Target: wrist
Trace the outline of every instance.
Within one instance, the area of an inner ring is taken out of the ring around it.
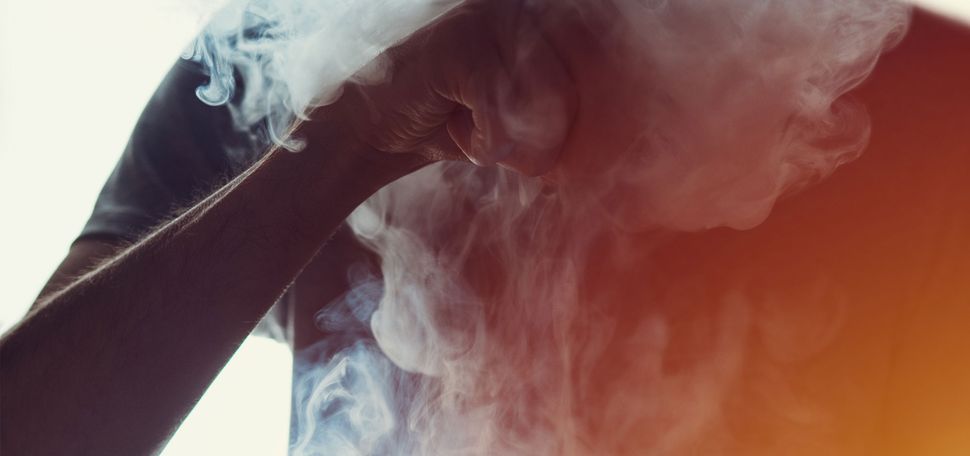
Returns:
[[[319,226],[342,222],[353,210],[379,189],[399,178],[414,171],[427,164],[428,160],[415,154],[390,154],[374,149],[358,139],[349,127],[336,116],[334,111],[324,107],[314,112],[311,120],[302,121],[292,129],[291,136],[305,142],[305,147],[298,152],[290,152],[280,147],[270,152],[264,164],[269,172],[285,182],[286,195],[279,195],[292,202],[292,207],[302,219],[314,226]]]
[[[361,186],[370,188],[370,193],[432,162],[420,153],[389,152],[378,148],[362,139],[355,128],[347,106],[354,103],[347,97],[341,97],[335,103],[315,109],[311,114],[309,120],[302,121],[294,127],[294,135],[306,141],[306,146],[303,152],[317,160],[329,165],[343,167]]]

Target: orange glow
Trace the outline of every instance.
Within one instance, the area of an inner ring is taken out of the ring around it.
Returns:
[[[668,377],[696,368],[703,357],[736,356],[720,335],[734,330],[743,334],[740,358],[722,360],[740,373],[736,383],[717,386],[727,394],[719,412],[731,432],[714,432],[691,444],[697,454],[741,454],[970,455],[970,42],[970,31],[920,12],[906,41],[883,58],[872,78],[855,94],[869,109],[874,130],[871,145],[860,159],[844,167],[828,180],[780,203],[766,223],[750,231],[721,230],[680,236],[656,250],[657,240],[644,235],[642,249],[650,249],[647,273],[642,269],[619,281],[617,314],[623,316],[614,342],[643,331],[644,314],[660,312],[669,318],[667,354],[661,365]],[[630,407],[650,407],[659,390],[691,407],[703,407],[704,396],[692,397],[687,385],[653,384],[649,402],[630,397]],[[636,454],[658,436],[657,420],[628,432],[628,454]],[[620,348],[598,376],[606,395],[611,388],[632,386],[611,384],[611,379],[628,367]],[[661,310],[644,305],[644,297],[661,295]],[[616,286],[613,280],[597,284],[594,293]]]

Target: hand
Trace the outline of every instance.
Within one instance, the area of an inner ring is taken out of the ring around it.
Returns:
[[[350,129],[370,150],[392,154],[416,154],[429,161],[467,159],[479,165],[501,165],[529,175],[541,175],[553,169],[565,142],[577,101],[571,79],[560,57],[539,30],[537,21],[521,0],[475,0],[457,8],[384,53],[392,71],[388,80],[376,85],[347,84],[341,97],[332,108],[337,112],[333,117]]]

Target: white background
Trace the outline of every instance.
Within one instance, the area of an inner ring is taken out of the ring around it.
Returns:
[[[197,30],[207,12],[217,7],[218,0],[0,0],[0,332],[8,328],[20,318],[85,222],[102,183],[109,174],[140,111],[160,80]],[[287,449],[290,362],[287,348],[275,342],[250,337],[232,359],[162,454],[167,455],[283,455]],[[970,20],[970,0],[925,0],[929,4]]]

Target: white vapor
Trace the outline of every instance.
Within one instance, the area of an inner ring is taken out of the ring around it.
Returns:
[[[379,58],[380,53],[461,1],[459,0],[397,0],[391,1],[303,0],[236,0],[230,2],[212,17],[205,30],[182,57],[202,63],[209,71],[210,83],[197,89],[198,98],[209,105],[228,105],[238,126],[244,131],[253,131],[291,149],[299,149],[300,145],[283,137],[294,118],[300,118],[315,106],[327,104],[339,96],[342,83],[352,79],[359,82],[380,81],[386,76]],[[245,91],[236,90],[238,78],[245,84]],[[242,97],[230,103],[240,92]]]
[[[731,453],[737,440],[725,418],[745,362],[747,340],[753,333],[784,334],[785,319],[757,308],[742,293],[710,293],[698,285],[672,283],[662,289],[638,289],[636,296],[622,293],[629,283],[650,280],[651,249],[629,249],[641,232],[694,231],[723,226],[746,230],[764,221],[779,197],[819,180],[862,153],[870,132],[864,108],[842,97],[868,76],[881,53],[901,38],[909,22],[909,6],[883,0],[548,0],[557,9],[609,27],[600,44],[625,72],[616,79],[636,134],[617,150],[588,152],[613,157],[578,187],[564,181],[551,185],[504,170],[449,162],[428,167],[381,190],[350,218],[358,239],[380,256],[383,290],[374,291],[375,279],[366,275],[337,307],[356,309],[322,321],[368,320],[377,344],[364,341],[339,351],[326,349],[303,360],[292,450],[297,454],[507,455],[704,454]],[[293,117],[339,96],[340,83],[350,78],[377,84],[386,74],[377,57],[381,51],[458,4],[454,1],[408,0],[252,0],[237,2],[215,20],[193,55],[209,66],[213,81],[198,94],[209,103],[226,103],[232,96],[234,67],[247,88],[242,99],[231,103],[238,122],[248,128],[267,119],[274,140]],[[798,413],[798,425],[764,441],[762,450],[774,455],[817,432],[818,413],[806,405]],[[690,352],[689,362],[675,357]]]

